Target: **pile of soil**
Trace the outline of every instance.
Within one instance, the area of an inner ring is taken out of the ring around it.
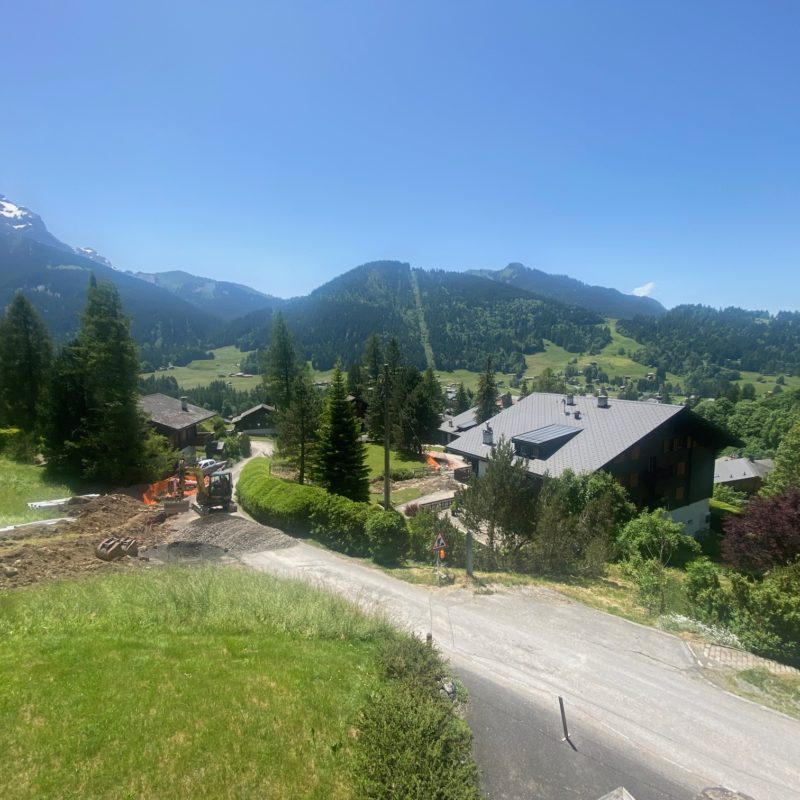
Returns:
[[[34,526],[18,529],[11,535],[0,539],[0,589],[20,587],[46,580],[134,568],[147,562],[142,559],[126,557],[116,562],[103,562],[95,556],[95,548],[108,536],[130,537],[136,539],[140,549],[152,546],[164,541],[169,532],[163,525],[166,518],[161,510],[149,507],[141,502],[123,494],[109,494],[86,502],[68,505],[61,513],[75,518],[74,522],[64,522],[49,526]]]

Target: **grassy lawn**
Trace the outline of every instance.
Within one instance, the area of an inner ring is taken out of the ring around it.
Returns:
[[[764,375],[754,372],[741,371],[741,380],[737,382],[740,386],[746,383],[753,383],[758,397],[764,396],[776,387],[775,380],[778,375]],[[785,391],[800,388],[800,376],[784,376],[785,383],[781,388]],[[761,381],[757,380],[760,376]]]
[[[305,586],[242,570],[205,568],[164,570],[74,582],[65,581],[25,591],[0,593],[0,796],[19,799],[48,797],[351,798],[348,772],[353,720],[379,682],[374,661],[379,644],[394,635],[385,623],[357,612],[347,602]]]
[[[395,507],[399,505],[416,499],[422,496],[421,490],[414,488],[405,488],[399,490],[390,492],[390,503]],[[381,486],[379,491],[374,491],[374,485],[370,495],[370,502],[377,504],[383,501],[383,490]]]
[[[44,467],[38,465],[22,464],[0,456],[0,473],[4,477],[0,484],[0,527],[42,519],[62,516],[63,512],[59,510],[34,511],[27,507],[27,502],[55,499],[89,491],[76,484],[71,486],[55,481],[47,476]]]
[[[214,360],[194,360],[184,367],[177,367],[165,372],[148,373],[144,375],[153,374],[157,376],[161,375],[174,377],[180,386],[187,389],[208,385],[213,381],[224,379],[231,382],[234,389],[245,390],[252,388],[262,379],[258,376],[247,378],[228,377],[230,373],[241,372],[239,365],[247,354],[234,346],[228,346],[212,350],[215,356]]]
[[[369,443],[366,445],[367,451],[367,460],[370,472],[370,481],[383,474],[384,468],[384,451],[383,446],[377,444]],[[392,451],[390,454],[390,469],[394,470],[398,469],[419,470],[423,469],[426,465],[424,459],[419,458],[407,459]]]

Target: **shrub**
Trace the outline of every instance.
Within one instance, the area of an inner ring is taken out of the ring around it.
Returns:
[[[761,582],[755,582],[739,574],[732,575],[732,595],[734,608],[731,626],[745,647],[760,655],[778,660],[796,667],[800,667],[800,558],[792,564],[771,570]]]
[[[243,469],[237,487],[237,496],[244,509],[259,521],[302,535],[312,534],[336,549],[352,555],[365,555],[370,551],[366,528],[369,517],[382,513],[378,509],[366,503],[358,503],[338,495],[330,494],[320,487],[292,483],[270,476],[270,461],[265,458],[256,458]]]
[[[356,797],[366,800],[384,800],[388,798],[436,798],[440,800],[479,800],[478,771],[471,754],[471,734],[467,725],[458,715],[453,704],[440,690],[447,670],[435,650],[414,639],[389,644],[379,661],[389,682],[360,713],[351,766]]]
[[[380,510],[365,503],[356,502],[339,495],[324,492],[314,501],[310,520],[312,533],[319,535],[333,546],[347,554],[363,556],[370,552],[370,543],[366,531],[367,520],[373,515],[381,514]]]
[[[374,561],[383,564],[396,564],[402,561],[408,551],[409,545],[408,531],[404,517],[398,512],[390,510],[371,515],[366,522],[366,533],[370,543],[371,554]]]
[[[239,437],[239,443],[241,455],[246,458],[250,457],[252,453],[252,449],[250,436],[246,433],[242,433]]]
[[[226,456],[233,461],[238,461],[241,457],[241,447],[239,438],[236,436],[232,436],[222,439]]]
[[[23,463],[30,463],[34,461],[38,447],[37,437],[32,432],[24,431],[18,428],[11,427],[9,428],[0,428],[0,452],[4,452],[10,458],[15,461]]]
[[[724,559],[740,571],[756,576],[762,575],[773,567],[789,564],[800,555],[800,488],[794,487],[770,497],[752,497],[740,514],[729,516],[725,523],[725,537],[722,546]]]
[[[685,592],[693,613],[700,620],[713,624],[727,621],[730,615],[730,599],[722,588],[719,579],[719,569],[707,558],[698,558],[688,564],[686,570]]]

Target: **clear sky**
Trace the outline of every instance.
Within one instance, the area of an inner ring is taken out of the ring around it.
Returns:
[[[776,309],[800,309],[800,3],[795,0],[564,0],[515,2],[338,0],[270,2],[4,0],[0,5],[0,193],[42,215],[53,234],[73,245],[94,247],[122,269],[181,270],[244,283],[279,296],[302,294],[366,260],[399,259],[424,268],[499,268],[512,261],[627,291],[642,286],[669,307],[684,302]]]

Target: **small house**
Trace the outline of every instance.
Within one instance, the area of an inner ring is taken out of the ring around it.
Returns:
[[[193,456],[195,447],[205,447],[206,442],[212,438],[212,433],[198,431],[198,424],[217,415],[214,412],[189,403],[186,397],[176,398],[158,393],[140,397],[139,406],[157,432],[167,438],[174,448]]]

